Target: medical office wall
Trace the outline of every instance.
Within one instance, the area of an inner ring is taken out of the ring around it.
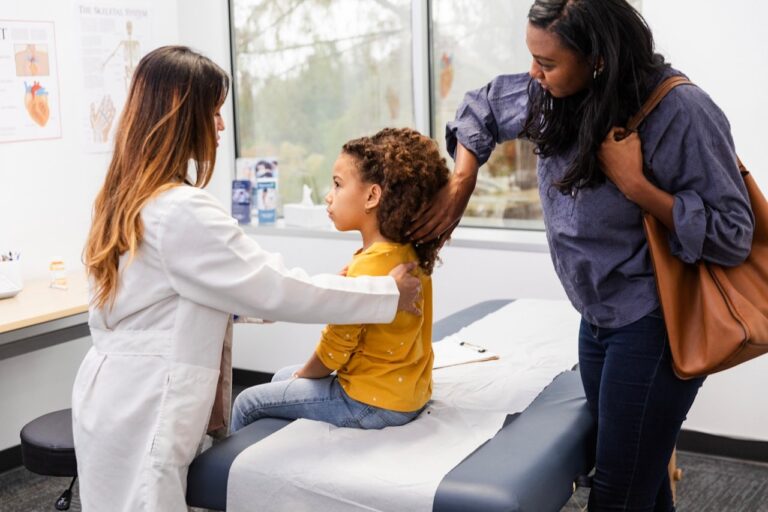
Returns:
[[[229,66],[228,39],[211,48],[200,48],[199,35],[219,22],[226,31],[227,9],[225,0],[181,0],[43,0],[36,2],[0,1],[0,38],[0,250],[20,251],[22,271],[25,280],[47,276],[48,261],[62,258],[70,271],[81,269],[81,254],[89,225],[92,202],[103,180],[110,157],[114,133],[133,70],[141,57],[156,47],[168,44],[187,44],[201,50],[228,70]],[[226,169],[215,176],[211,189],[216,193],[221,186],[228,188],[232,163],[230,148],[224,142],[219,150],[219,169]],[[230,125],[229,108],[225,107],[225,122]]]
[[[0,101],[0,127],[6,119],[2,101],[19,102],[26,117],[24,80],[33,85],[35,81],[48,88],[49,125],[56,118],[59,133],[38,137],[4,137],[0,131],[0,249],[20,251],[23,279],[48,278],[48,262],[55,258],[65,260],[69,272],[82,271],[81,254],[88,230],[93,200],[104,178],[111,154],[111,137],[121,105],[119,90],[125,91],[125,78],[137,56],[165,44],[186,44],[201,51],[229,70],[229,36],[212,40],[209,35],[229,31],[226,0],[124,0],[120,1],[40,0],[33,2],[0,0],[0,27],[8,26],[7,37],[12,38],[11,28],[27,30],[13,34],[19,41],[6,43],[12,50],[0,45],[0,96],[5,87],[16,88],[16,97]],[[72,384],[77,369],[91,342],[84,338],[0,361],[0,453],[19,444],[19,428],[42,413],[69,407]],[[224,138],[219,148],[217,170],[209,189],[220,198],[227,198],[233,163],[232,139]],[[231,128],[231,105],[223,107],[224,122]],[[54,37],[43,42],[40,28],[51,29]],[[20,56],[21,75],[16,77],[16,53]],[[33,111],[37,117],[45,112],[44,107]],[[3,20],[16,20],[14,24],[3,24]],[[40,126],[29,116],[31,125]]]
[[[760,186],[764,194],[768,192],[768,154],[765,150],[765,121],[768,117],[768,97],[764,91],[768,78],[768,35],[762,22],[768,15],[768,3],[745,0],[726,2],[715,0],[643,0],[643,12],[656,37],[657,49],[679,69],[688,74],[691,80],[702,87],[724,111],[730,122],[737,152]],[[728,371],[710,376],[704,383],[684,425],[685,429],[737,438],[768,441],[768,401],[760,397],[768,382],[768,357],[764,356]]]

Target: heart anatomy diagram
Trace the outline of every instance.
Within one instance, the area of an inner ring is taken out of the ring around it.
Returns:
[[[31,85],[24,81],[25,89],[24,104],[28,114],[33,121],[41,127],[45,126],[49,119],[50,113],[48,98],[48,93],[44,87],[38,82],[34,81]]]

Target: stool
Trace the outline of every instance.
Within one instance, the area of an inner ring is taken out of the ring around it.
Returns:
[[[29,470],[35,473],[47,476],[58,476],[73,477],[69,487],[56,501],[55,506],[56,510],[68,510],[71,502],[72,489],[77,477],[77,464],[75,454],[72,430],[71,409],[65,409],[41,416],[25,425],[20,432],[22,459],[24,466]]]

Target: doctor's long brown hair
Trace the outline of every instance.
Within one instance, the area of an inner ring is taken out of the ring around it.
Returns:
[[[99,307],[112,304],[117,291],[119,260],[123,252],[133,256],[143,239],[143,227],[140,212],[149,199],[161,192],[189,181],[188,164],[191,158],[195,163],[194,186],[204,187],[211,179],[216,157],[216,125],[214,115],[226,97],[230,80],[223,70],[209,59],[183,46],[165,46],[148,53],[137,66],[115,136],[115,146],[104,184],[95,200],[92,224],[84,253],[87,270],[95,285],[93,305]]]

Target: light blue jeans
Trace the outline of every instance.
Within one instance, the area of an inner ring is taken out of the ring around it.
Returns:
[[[254,386],[242,391],[237,397],[233,405],[231,430],[234,432],[263,417],[290,419],[303,418],[327,422],[336,426],[366,429],[380,429],[385,427],[403,425],[415,419],[424,408],[411,412],[402,412],[383,409],[354,400],[345,393],[335,375],[319,379],[292,378],[293,373],[301,368],[301,364],[284,368],[277,372],[270,383]]]

